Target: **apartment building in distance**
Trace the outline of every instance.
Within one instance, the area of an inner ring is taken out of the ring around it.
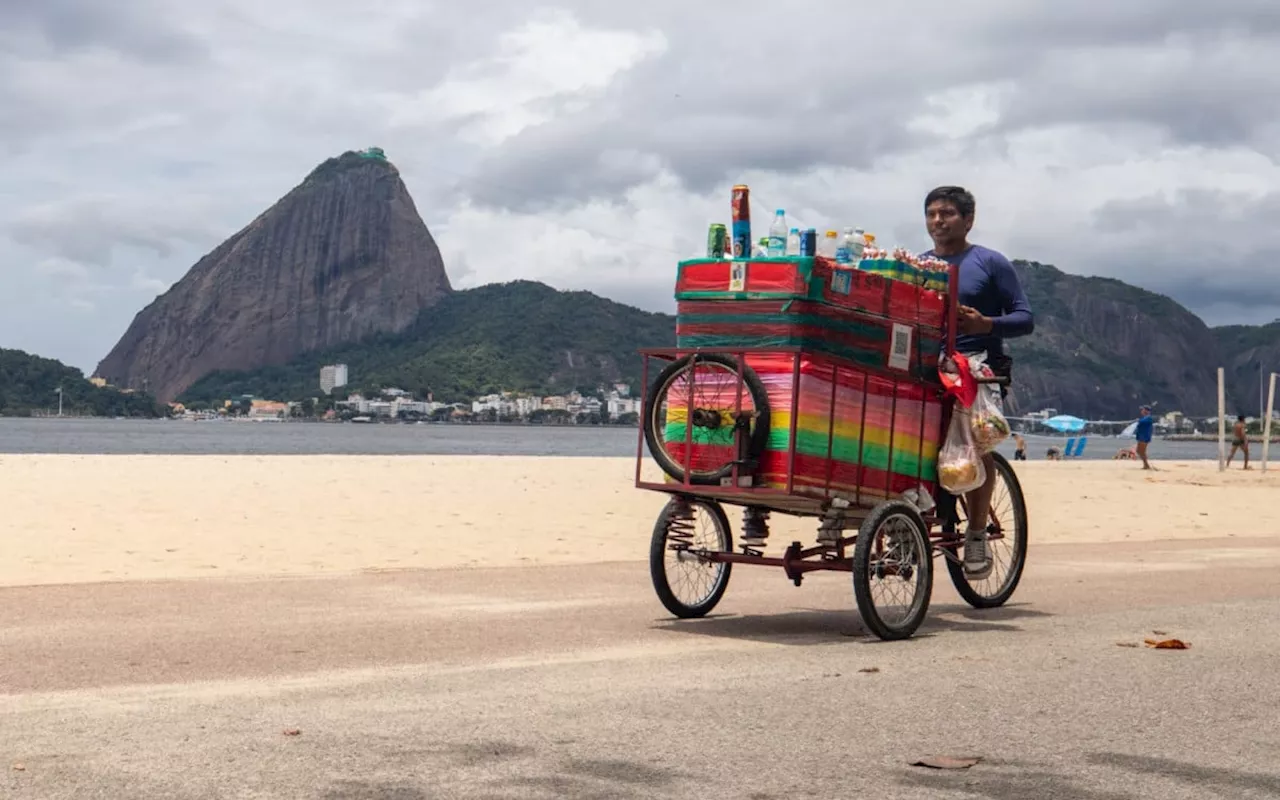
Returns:
[[[321,390],[327,395],[331,394],[335,388],[347,385],[349,377],[346,363],[321,366],[319,380]]]

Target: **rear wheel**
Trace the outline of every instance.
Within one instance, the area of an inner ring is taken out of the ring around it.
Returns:
[[[867,627],[882,640],[899,640],[911,637],[926,617],[932,589],[933,568],[932,551],[925,523],[915,507],[903,501],[893,500],[878,504],[866,518],[859,529],[853,556],[853,587],[859,613]]]
[[[707,554],[733,551],[733,540],[727,516],[719,503],[708,500],[674,497],[666,505],[656,521],[651,541],[650,556],[651,577],[657,596],[668,611],[680,618],[694,618],[704,616],[716,606],[726,591],[732,564],[710,560]]]
[[[988,540],[988,551],[993,561],[992,571],[986,578],[979,580],[970,579],[965,573],[963,566],[950,558],[946,559],[951,579],[959,595],[971,606],[981,609],[995,608],[1005,604],[1014,594],[1024,570],[1028,544],[1028,517],[1024,498],[1017,476],[1009,463],[1000,453],[992,453],[997,476],[992,496],[987,526]],[[963,498],[958,498],[955,511],[958,518],[957,532],[967,530],[968,513]]]
[[[750,462],[756,462],[766,446],[769,434],[769,403],[764,385],[754,370],[744,364],[740,371],[736,359],[717,354],[693,354],[671,362],[657,377],[647,394],[644,409],[644,434],[650,453],[666,475],[684,482],[686,457],[688,461],[688,483],[715,486],[731,474],[735,462],[742,458]],[[745,438],[745,454],[739,454],[739,434]],[[735,419],[740,394],[741,411]]]

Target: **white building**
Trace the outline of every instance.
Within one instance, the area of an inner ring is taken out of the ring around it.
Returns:
[[[611,393],[606,402],[606,407],[609,418],[615,419],[625,414],[634,413],[638,414],[640,410],[640,403],[637,399],[624,396],[620,396],[616,393]]]
[[[319,378],[321,390],[327,395],[332,393],[335,388],[341,387],[347,385],[348,381],[348,367],[346,364],[322,365]]]

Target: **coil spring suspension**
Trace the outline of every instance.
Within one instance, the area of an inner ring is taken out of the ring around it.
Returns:
[[[770,510],[753,507],[748,507],[744,510],[741,543],[747,547],[763,545],[769,536],[768,522],[770,514]]]
[[[687,549],[691,547],[696,532],[694,522],[694,514],[692,505],[685,499],[678,499],[670,508],[667,521],[667,533],[668,547],[672,549]]]
[[[821,519],[817,537],[819,544],[837,545],[844,535],[845,521],[843,513],[828,511]]]

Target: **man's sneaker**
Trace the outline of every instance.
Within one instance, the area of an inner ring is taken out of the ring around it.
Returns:
[[[992,571],[993,563],[987,548],[987,534],[985,530],[967,530],[965,537],[965,541],[963,549],[963,564],[966,577],[971,579],[980,580],[987,578]]]

